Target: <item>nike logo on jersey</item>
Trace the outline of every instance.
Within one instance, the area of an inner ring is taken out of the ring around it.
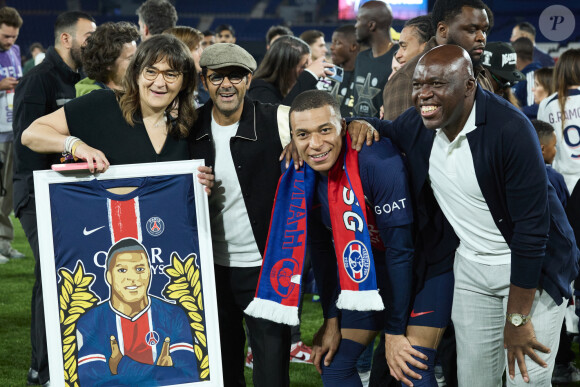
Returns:
[[[87,236],[105,227],[106,226],[102,226],[91,230],[87,230],[86,227],[83,230],[83,235]]]
[[[430,311],[415,313],[413,309],[410,315],[411,318],[415,318],[420,316],[423,315],[431,313],[435,312],[434,311]]]

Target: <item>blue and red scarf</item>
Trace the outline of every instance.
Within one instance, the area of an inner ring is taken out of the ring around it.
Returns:
[[[299,324],[298,310],[303,266],[307,239],[307,216],[312,204],[315,188],[315,173],[306,163],[299,170],[289,167],[279,181],[271,219],[270,230],[258,285],[255,297],[244,312],[249,315],[291,325]],[[369,231],[367,224],[367,213],[358,165],[358,152],[352,150],[350,136],[346,135],[346,146],[328,175],[328,198],[334,243],[338,266],[341,291],[337,303],[338,308],[358,311],[383,310],[384,305],[378,292]],[[371,222],[375,219],[370,212]]]

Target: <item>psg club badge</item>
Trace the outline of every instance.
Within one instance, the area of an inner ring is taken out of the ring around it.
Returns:
[[[158,217],[152,217],[147,221],[146,226],[146,228],[148,232],[151,236],[157,236],[161,235],[164,231],[165,227],[164,223],[162,219]]]
[[[147,333],[145,337],[146,343],[150,346],[155,346],[159,341],[159,334],[155,331],[151,331]]]
[[[295,284],[292,280],[293,275],[300,275],[298,262],[293,258],[285,258],[276,263],[272,268],[270,275],[271,286],[278,295],[284,298],[288,297],[293,291]]]
[[[343,261],[345,269],[349,277],[355,282],[360,283],[366,280],[370,270],[370,257],[367,248],[360,242],[355,240],[348,243],[343,253]]]

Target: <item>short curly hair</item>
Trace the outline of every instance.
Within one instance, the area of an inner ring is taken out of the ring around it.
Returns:
[[[93,34],[87,38],[86,43],[81,49],[83,70],[89,78],[106,84],[109,80],[113,71],[113,66],[116,60],[120,55],[124,44],[139,40],[139,30],[134,24],[127,22],[108,22],[99,26]]]
[[[136,12],[140,20],[148,27],[150,35],[155,35],[163,33],[166,29],[175,27],[178,19],[178,16],[175,8],[168,0],[147,0],[138,8]]]

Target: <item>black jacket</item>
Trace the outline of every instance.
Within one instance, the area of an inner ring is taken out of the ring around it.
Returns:
[[[246,97],[236,136],[231,139],[230,148],[251,226],[258,247],[263,257],[265,248],[275,194],[281,171],[279,157],[290,136],[287,120],[289,115],[286,107],[252,101]],[[190,136],[190,154],[193,159],[205,159],[206,165],[214,167],[215,163],[215,150],[211,128],[213,102],[211,100],[198,110],[198,119],[195,123]]]
[[[252,100],[261,102],[278,104],[279,103],[290,106],[295,98],[304,91],[311,90],[315,90],[318,80],[317,78],[307,71],[303,71],[298,78],[296,83],[287,95],[284,97],[278,88],[273,84],[268,82],[263,79],[253,79],[249,91],[248,95]]]
[[[21,209],[27,205],[29,201],[34,195],[33,170],[48,169],[54,162],[58,162],[58,155],[49,155],[36,153],[21,144],[21,136],[23,131],[35,120],[40,117],[54,112],[76,96],[75,85],[81,78],[80,74],[72,70],[62,59],[53,47],[49,47],[43,62],[31,69],[20,81],[15,91],[13,132],[14,136],[14,207],[17,218]]]

